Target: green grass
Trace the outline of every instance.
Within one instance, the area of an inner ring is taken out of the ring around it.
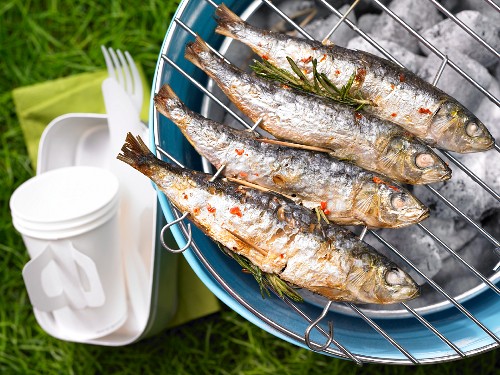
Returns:
[[[150,373],[179,374],[369,374],[377,373],[392,374],[489,374],[500,367],[498,351],[453,363],[429,366],[412,367],[369,365],[359,368],[350,362],[331,358],[295,347],[261,330],[225,307],[220,313],[190,323],[127,347],[114,348],[75,344],[57,340],[44,333],[36,323],[21,279],[21,270],[28,257],[21,239],[12,226],[8,205],[10,195],[18,185],[33,175],[34,170],[29,161],[18,121],[15,114],[11,92],[14,88],[82,72],[94,71],[103,68],[100,44],[128,50],[144,67],[147,77],[151,81],[160,46],[177,1],[136,0],[132,1],[35,1],[19,0],[0,3],[0,196],[0,374],[146,374]]]

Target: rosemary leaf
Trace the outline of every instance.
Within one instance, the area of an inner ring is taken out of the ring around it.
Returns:
[[[311,93],[330,99],[336,102],[348,105],[360,111],[366,105],[375,105],[369,100],[364,99],[359,93],[350,93],[356,77],[356,72],[353,72],[348,81],[345,85],[339,88],[323,73],[317,72],[317,59],[312,59],[312,79],[308,79],[304,73],[300,69],[293,59],[286,57],[292,71],[276,67],[266,60],[259,61],[255,61],[251,67],[256,74],[264,78],[278,82],[287,86],[304,92]]]
[[[349,95],[352,86],[354,82],[356,75],[357,74],[353,73],[350,78],[346,85],[342,87],[343,92],[342,93],[342,99],[345,99],[347,95],[348,93]]]
[[[305,82],[309,82],[307,78],[296,64],[290,57],[286,57],[292,69],[297,76],[299,76],[300,79]]]
[[[274,289],[278,296],[282,298],[287,297],[293,301],[298,302],[303,302],[303,298],[291,287],[287,283],[280,279],[277,275],[273,274],[265,274],[267,281],[272,289]]]
[[[322,73],[318,75],[318,79],[321,83],[322,87],[332,95],[338,95],[340,94],[340,90],[330,81],[324,73]]]
[[[266,296],[270,297],[270,288],[281,298],[286,297],[296,302],[302,302],[303,300],[301,296],[290,286],[284,281],[280,279],[278,275],[263,272],[245,257],[231,251],[220,243],[218,243],[218,247],[227,255],[233,258],[244,270],[252,275],[258,283],[262,297],[265,298]]]
[[[271,64],[265,60],[261,61],[254,61],[255,65],[251,66],[251,67],[256,74],[264,78],[271,80],[277,81],[288,86],[300,89],[301,85],[300,80],[293,75],[289,72],[285,70],[275,67]]]
[[[314,90],[315,92],[319,92],[320,90],[320,89],[317,77],[318,76],[317,67],[317,61],[315,58],[312,62],[313,68],[313,72]]]

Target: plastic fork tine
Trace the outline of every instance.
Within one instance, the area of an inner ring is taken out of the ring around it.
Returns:
[[[108,48],[109,56],[110,54],[113,65],[114,74],[113,76],[123,88],[124,86],[124,78],[120,63],[118,58],[115,52],[112,48]]]
[[[109,76],[116,79],[116,77],[113,66],[113,63],[109,54],[106,48],[102,45],[101,46],[101,50],[103,54],[105,61],[108,73]]]
[[[103,54],[107,68],[109,76],[117,80],[117,81],[124,89],[130,97],[134,106],[139,113],[142,109],[143,93],[142,81],[136,64],[129,52],[127,50],[123,53],[119,50],[114,50],[111,48],[107,48],[101,45],[101,50]]]
[[[132,75],[133,88],[133,92],[131,93],[132,99],[137,109],[140,113],[142,107],[143,95],[143,89],[140,75],[135,62],[130,54],[125,50],[125,57],[127,58],[129,67]]]
[[[121,50],[116,50],[116,53],[120,62],[120,66],[119,69],[121,69],[123,73],[124,77],[124,84],[123,86],[126,92],[130,95],[132,94],[133,90],[133,84],[131,74],[128,63],[127,62]]]

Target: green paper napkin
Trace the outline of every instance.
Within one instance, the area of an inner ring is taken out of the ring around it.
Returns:
[[[15,89],[13,95],[16,111],[24,136],[30,158],[34,167],[36,167],[39,140],[44,129],[54,118],[67,113],[106,113],[101,88],[102,81],[108,76],[107,71],[99,71],[94,73],[85,73]],[[178,304],[176,314],[168,325],[170,327],[182,324],[194,319],[216,312],[220,309],[218,300],[199,279],[188,265],[183,256],[179,255],[178,281]],[[150,97],[149,85],[146,81],[142,69],[139,67],[144,89],[144,101],[140,119],[147,120]]]
[[[13,90],[13,97],[17,113],[24,136],[30,158],[34,167],[36,166],[39,139],[44,129],[54,118],[67,113],[105,113],[105,109],[101,89],[101,83],[107,76],[107,72],[101,71],[94,73],[86,73],[19,88]]]
[[[206,287],[196,275],[182,255],[178,267],[178,294],[177,299],[178,307],[176,313],[166,327],[170,328],[181,325],[187,322],[216,312],[220,310],[220,305],[218,300]]]

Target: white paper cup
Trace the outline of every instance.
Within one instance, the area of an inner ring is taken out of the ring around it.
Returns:
[[[31,303],[38,310],[52,313],[55,324],[63,336],[76,341],[87,340],[107,335],[120,327],[127,319],[127,304],[123,270],[119,244],[118,218],[119,184],[115,176],[105,169],[83,166],[76,166],[52,170],[34,177],[21,185],[11,196],[10,205],[14,227],[21,233],[31,258],[23,270],[23,276]]]

